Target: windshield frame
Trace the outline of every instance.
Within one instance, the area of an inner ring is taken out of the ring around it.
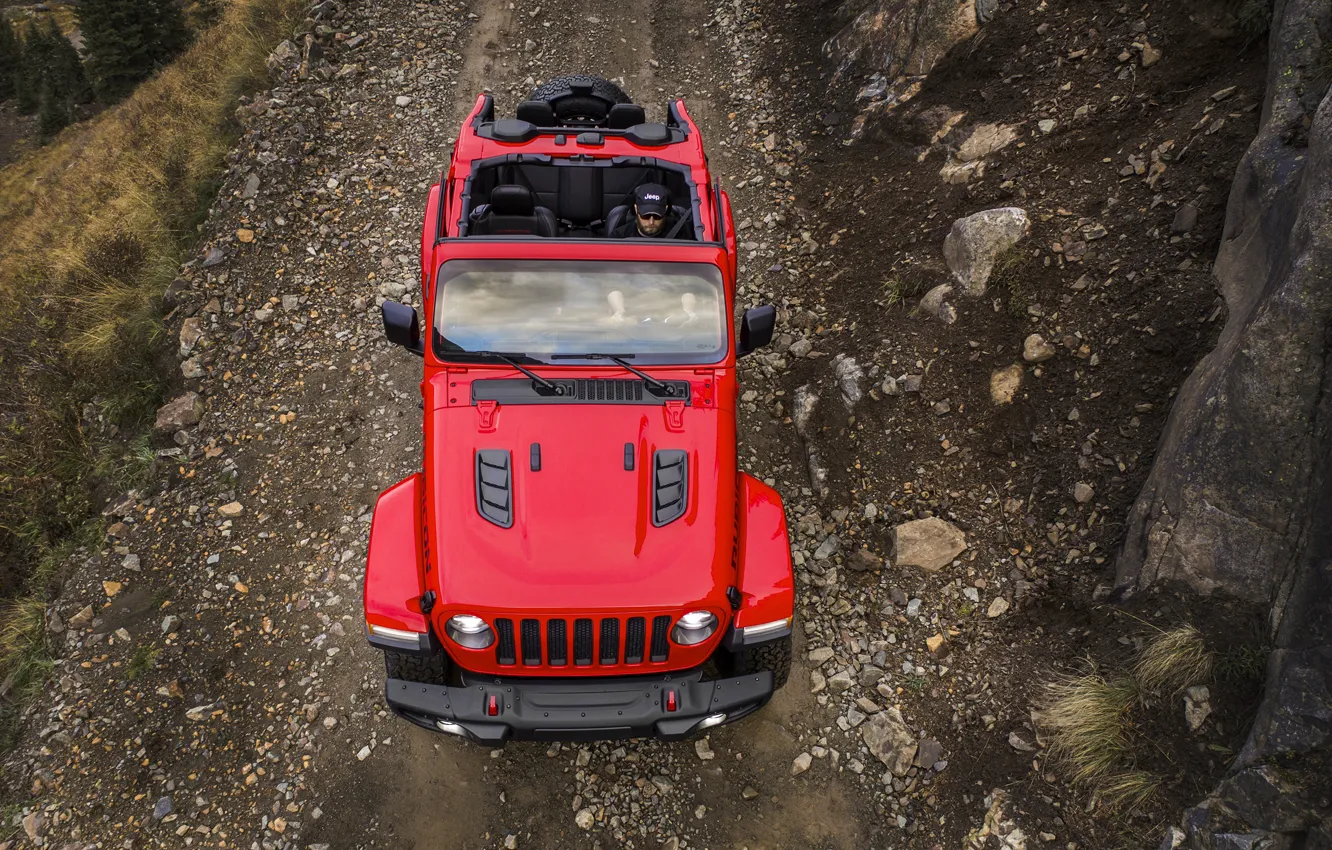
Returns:
[[[566,257],[554,258],[520,257],[473,257],[459,256],[445,259],[437,265],[430,300],[430,349],[434,358],[444,364],[473,365],[504,365],[502,360],[492,356],[447,348],[443,344],[446,340],[440,331],[441,308],[449,277],[447,269],[450,263],[477,263],[550,265],[554,264],[587,265],[629,265],[671,267],[695,267],[701,271],[700,279],[716,288],[720,326],[719,348],[701,354],[682,352],[656,353],[627,350],[609,343],[590,344],[588,350],[576,352],[530,352],[511,346],[490,350],[509,355],[526,366],[619,368],[607,356],[623,356],[635,367],[718,365],[724,363],[732,352],[733,325],[729,297],[729,283],[724,272],[715,263],[697,259],[679,260]],[[589,354],[593,357],[579,357],[574,354]]]

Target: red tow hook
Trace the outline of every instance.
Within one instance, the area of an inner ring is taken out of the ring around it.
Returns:
[[[494,695],[489,695],[487,702],[487,714],[493,717],[499,715],[499,705],[498,698]]]
[[[674,712],[678,710],[677,693],[673,690],[668,690],[666,696],[666,710],[669,712]]]

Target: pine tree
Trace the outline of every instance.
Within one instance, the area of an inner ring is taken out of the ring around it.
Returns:
[[[53,79],[57,88],[72,112],[73,105],[87,103],[92,99],[93,93],[85,73],[82,61],[77,50],[68,38],[60,30],[54,18],[48,18],[47,39],[51,46],[51,55],[48,73]]]
[[[50,137],[69,124],[73,118],[67,100],[59,89],[52,74],[46,74],[42,81],[40,94],[39,121],[39,129],[43,136]]]
[[[169,61],[189,43],[190,35],[179,7],[171,0],[83,0],[78,9],[80,28],[83,33],[88,72],[98,96],[109,103],[127,96],[137,84]]]
[[[32,114],[38,111],[41,102],[42,86],[51,51],[51,46],[42,27],[33,26],[28,28],[23,40],[22,57],[16,78],[18,109],[21,114]]]
[[[14,97],[16,93],[16,78],[22,58],[22,46],[11,25],[6,19],[0,18],[0,102]]]

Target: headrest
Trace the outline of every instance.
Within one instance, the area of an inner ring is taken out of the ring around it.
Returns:
[[[491,193],[489,202],[493,213],[501,215],[534,215],[535,203],[532,191],[523,186],[515,185],[501,185],[495,187]]]
[[[550,127],[555,126],[555,117],[553,109],[550,103],[543,101],[524,101],[518,105],[515,115],[518,120],[526,121],[538,127]]]
[[[608,129],[617,129],[622,130],[646,122],[645,109],[640,105],[630,103],[614,104],[610,109],[608,114],[607,125]]]

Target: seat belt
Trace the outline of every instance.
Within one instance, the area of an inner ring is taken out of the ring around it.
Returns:
[[[666,236],[667,239],[672,239],[676,238],[683,225],[692,218],[693,212],[692,208],[687,211],[687,213],[679,219]]]

